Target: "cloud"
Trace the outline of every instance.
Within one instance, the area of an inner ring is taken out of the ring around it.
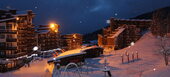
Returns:
[[[109,4],[108,0],[95,0],[95,4],[90,10],[90,12],[95,12],[103,10],[106,10],[110,8],[110,2]]]

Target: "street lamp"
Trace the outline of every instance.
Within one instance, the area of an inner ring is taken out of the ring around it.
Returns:
[[[35,46],[33,49],[33,51],[37,51],[38,50],[38,46]]]
[[[134,46],[135,43],[133,42],[131,42],[131,46]]]
[[[50,29],[55,32],[58,33],[59,25],[54,23],[51,23],[50,25]]]

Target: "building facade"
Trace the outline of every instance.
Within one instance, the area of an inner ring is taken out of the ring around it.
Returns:
[[[49,26],[51,25],[39,25],[37,30],[37,34],[35,35],[38,35],[38,46],[40,46],[40,50],[44,51],[53,49],[60,48],[61,47],[60,43],[61,45],[61,38],[59,32],[52,31]]]
[[[4,68],[14,69],[12,68],[20,64],[22,60],[16,60],[16,58],[24,55],[28,55],[32,53],[33,45],[34,47],[36,43],[35,40],[35,34],[34,27],[32,21],[35,14],[30,10],[26,12],[21,12],[14,10],[0,10],[0,60],[1,58],[0,68],[1,69],[0,71],[4,70],[8,70]],[[12,61],[9,61],[10,60]]]
[[[64,49],[69,50],[73,49],[80,48],[82,44],[82,40],[83,36],[81,34],[75,33],[74,34],[70,34],[64,35],[61,36],[62,40],[62,44],[61,45]]]
[[[107,28],[103,29],[103,34],[99,34],[98,37],[98,45],[106,48],[120,49],[125,47],[130,46],[130,45],[132,42],[136,42],[142,35],[142,32],[148,29],[151,25],[151,20],[131,19],[119,19],[111,18],[110,21],[110,26]]]

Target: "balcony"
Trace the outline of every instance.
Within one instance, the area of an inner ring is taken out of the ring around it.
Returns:
[[[17,32],[17,30],[0,30],[0,33],[7,34],[16,34]]]
[[[15,38],[8,38],[7,37],[6,42],[17,42],[17,39]]]
[[[0,58],[14,58],[22,56],[28,54],[25,52],[20,52],[13,54],[9,54],[1,55]]]
[[[18,48],[16,47],[6,47],[2,46],[4,47],[0,47],[0,50],[16,50]]]

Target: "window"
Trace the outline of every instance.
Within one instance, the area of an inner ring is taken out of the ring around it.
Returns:
[[[7,38],[12,38],[12,37],[11,33],[10,35],[7,35]]]
[[[0,50],[0,54],[1,56],[5,54],[3,53],[6,51]]]
[[[0,26],[0,29],[4,30],[5,28],[5,26]]]
[[[6,47],[12,47],[12,43],[6,43]]]
[[[7,24],[6,29],[12,29],[12,24]]]
[[[0,47],[5,47],[5,43],[3,42],[1,42],[0,45]]]
[[[5,35],[4,34],[0,34],[0,39],[4,39],[5,37]]]

